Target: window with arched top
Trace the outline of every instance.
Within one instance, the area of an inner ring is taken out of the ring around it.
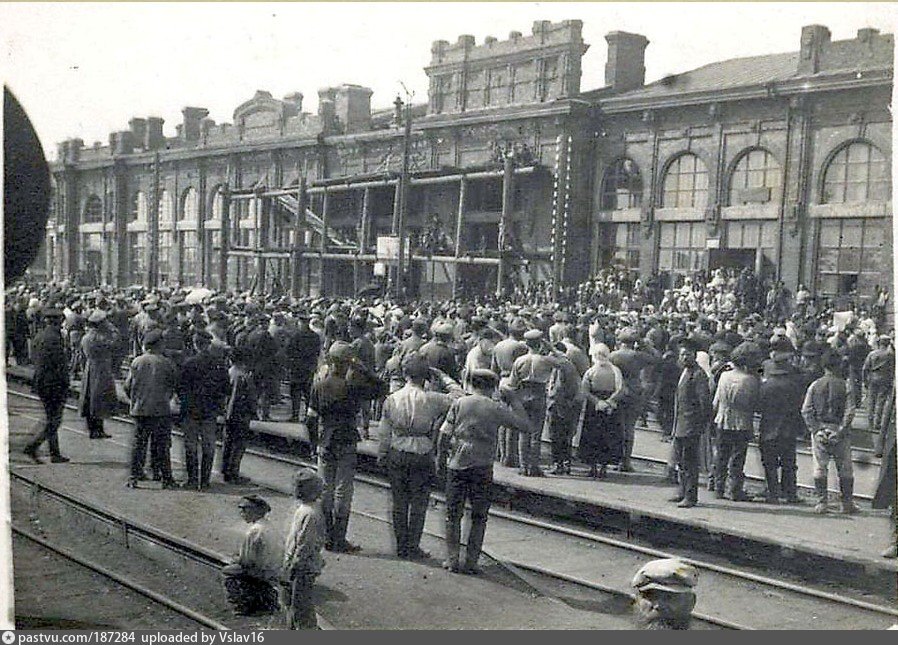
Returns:
[[[760,148],[755,148],[747,151],[741,155],[736,163],[730,178],[730,186],[728,198],[728,204],[732,206],[748,204],[762,204],[771,202],[779,196],[782,182],[782,173],[780,165],[774,156],[767,150]]]
[[[179,219],[182,221],[197,221],[198,217],[198,199],[197,192],[192,186],[183,193],[181,203],[180,214]]]
[[[147,222],[148,207],[146,196],[142,191],[138,191],[132,196],[131,209],[131,221]]]
[[[172,196],[167,190],[163,190],[160,195],[159,208],[159,223],[169,223],[173,221],[173,211]]]
[[[83,223],[87,224],[94,223],[99,223],[103,222],[103,204],[101,199],[96,195],[92,195],[88,197],[84,208]]]
[[[635,208],[641,206],[643,186],[641,175],[637,164],[630,159],[618,159],[605,171],[602,183],[601,210],[611,211]]]
[[[661,207],[666,208],[703,208],[707,205],[708,197],[708,172],[706,166],[697,155],[690,153],[683,153],[675,158],[669,164],[664,175],[662,190]]]
[[[211,201],[211,207],[207,213],[207,219],[217,220],[221,220],[224,207],[224,199],[221,188],[220,186],[214,189]]]
[[[887,201],[890,197],[890,188],[887,159],[877,148],[866,142],[856,141],[843,146],[831,157],[824,173],[823,192],[821,202],[830,204],[839,203],[875,201]]]

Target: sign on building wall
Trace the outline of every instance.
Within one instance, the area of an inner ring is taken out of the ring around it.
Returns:
[[[399,258],[399,236],[388,235],[390,236],[378,236],[376,246],[376,254],[379,261],[386,262],[396,262]],[[406,243],[405,254],[406,261],[410,255],[410,249]]]

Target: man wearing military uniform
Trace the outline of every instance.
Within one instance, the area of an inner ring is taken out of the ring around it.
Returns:
[[[44,407],[46,420],[43,429],[29,441],[23,452],[34,461],[42,464],[36,452],[43,442],[47,441],[52,463],[64,463],[70,461],[60,453],[58,438],[58,429],[61,423],[65,403],[69,389],[69,366],[60,325],[63,319],[63,312],[55,308],[46,308],[42,314],[46,326],[36,337],[33,344],[32,355],[35,370],[31,388],[39,397]]]
[[[446,468],[446,539],[447,557],[443,566],[452,572],[479,573],[478,563],[487,524],[495,453],[499,428],[503,426],[513,428],[523,434],[535,432],[521,405],[512,398],[513,408],[492,399],[498,379],[492,371],[479,369],[471,375],[473,393],[462,397],[453,403],[440,430],[437,463],[439,469]],[[466,500],[471,502],[471,520],[464,563],[459,562],[461,522]]]
[[[444,372],[454,380],[459,380],[459,369],[456,350],[450,346],[453,336],[453,328],[451,322],[443,321],[435,325],[433,330],[434,338],[422,345],[418,351],[427,361],[430,366]]]
[[[387,467],[392,491],[392,516],[398,557],[405,559],[423,559],[429,556],[419,546],[423,531],[433,471],[436,424],[445,415],[453,401],[463,394],[460,386],[446,375],[429,367],[427,361],[418,353],[410,353],[402,360],[402,368],[407,384],[384,401],[380,430],[378,463]],[[442,387],[449,390],[450,394],[424,390],[425,381],[434,376],[438,376]]]
[[[115,345],[118,339],[117,332],[106,320],[106,313],[98,309],[87,318],[88,331],[81,341],[81,350],[85,358],[85,365],[79,404],[81,415],[85,417],[90,438],[107,438],[111,436],[104,431],[103,420],[115,413],[118,403],[116,395],[112,359]]]

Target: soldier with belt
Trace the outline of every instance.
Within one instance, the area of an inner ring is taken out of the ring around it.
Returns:
[[[32,389],[39,397],[44,407],[46,419],[43,429],[29,442],[24,451],[35,463],[42,463],[36,453],[44,440],[48,443],[52,463],[64,463],[70,461],[60,453],[58,438],[58,429],[61,423],[65,401],[69,390],[69,368],[61,326],[63,311],[53,308],[43,310],[44,328],[36,337],[33,344],[32,357],[35,368]]]

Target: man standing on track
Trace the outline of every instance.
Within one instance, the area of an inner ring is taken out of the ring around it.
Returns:
[[[50,308],[42,312],[46,326],[36,337],[33,344],[32,357],[35,368],[32,389],[39,397],[44,407],[46,418],[45,426],[26,446],[24,453],[37,463],[42,463],[36,453],[45,440],[48,445],[53,463],[64,463],[70,461],[60,453],[58,438],[58,429],[61,423],[64,406],[69,389],[69,364],[66,354],[61,328],[63,313],[60,309]]]
[[[177,488],[172,476],[169,450],[172,417],[170,403],[177,385],[179,371],[172,360],[162,355],[163,343],[162,331],[153,328],[143,337],[144,353],[133,360],[124,386],[130,400],[130,413],[136,424],[134,442],[132,447],[130,476],[126,486],[137,489],[139,480],[144,479],[143,467],[148,443],[151,438],[153,447],[152,461],[154,469],[160,473],[163,488]]]
[[[187,475],[186,486],[200,490],[209,487],[216,445],[216,418],[222,412],[229,390],[229,377],[223,361],[210,351],[211,335],[201,329],[193,335],[193,343],[197,353],[186,361],[181,369],[178,391],[181,402],[181,413]]]
[[[434,468],[433,464],[437,422],[445,415],[453,401],[463,394],[461,387],[446,375],[429,367],[425,358],[418,353],[410,353],[402,360],[402,368],[407,384],[385,400],[380,425],[380,443],[377,462],[388,466],[392,495],[392,516],[398,556],[403,559],[422,560],[430,556],[420,548]],[[438,376],[441,383],[451,394],[424,390],[425,381],[433,375]]]
[[[360,439],[355,421],[361,405],[386,393],[386,385],[358,361],[350,344],[344,341],[335,341],[328,350],[327,363],[315,377],[309,407],[319,418],[318,473],[323,480],[322,507],[325,517],[328,537],[326,549],[338,552],[356,552],[361,548],[347,541],[346,536],[351,508],[356,457],[356,445]]]
[[[503,426],[525,433],[535,432],[526,413],[517,401],[512,398],[514,409],[492,399],[499,379],[490,370],[476,369],[469,378],[474,392],[454,401],[440,430],[437,462],[439,471],[446,467],[446,537],[447,557],[443,566],[453,573],[479,573],[478,563],[487,523],[493,474],[493,461],[495,457],[499,428]],[[466,500],[471,502],[471,519],[464,564],[459,563],[461,523]]]

